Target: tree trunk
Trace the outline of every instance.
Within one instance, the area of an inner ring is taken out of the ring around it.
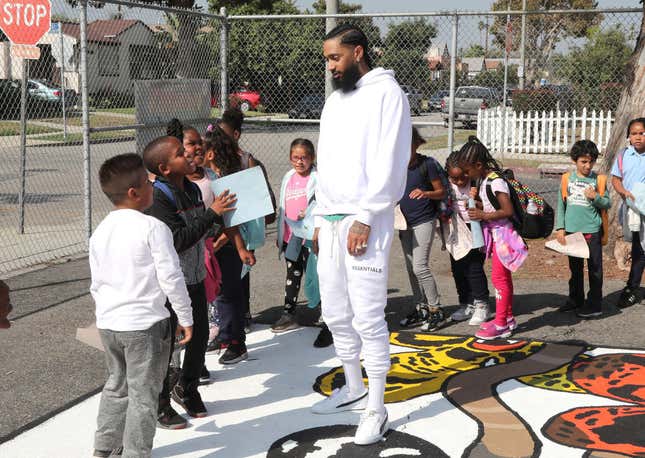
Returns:
[[[628,144],[626,140],[626,129],[630,120],[644,115],[643,108],[645,104],[645,3],[643,7],[644,12],[640,31],[634,51],[625,70],[626,77],[625,86],[623,91],[614,116],[615,120],[601,166],[601,172],[609,173],[614,162],[615,156]],[[621,198],[611,189],[612,206],[610,213],[611,228],[610,233],[610,239],[615,242],[616,236],[622,235],[616,216],[621,203]]]
[[[177,14],[178,32],[176,74],[177,78],[199,78],[203,73],[202,69],[205,64],[198,54],[198,44],[196,41],[196,37],[201,21],[197,16],[189,15]]]

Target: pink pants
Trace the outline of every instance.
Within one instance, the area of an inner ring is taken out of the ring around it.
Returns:
[[[493,241],[492,252],[492,268],[491,277],[493,285],[496,291],[496,309],[495,324],[499,326],[507,326],[507,319],[513,316],[512,305],[513,293],[512,272],[504,266],[497,255],[495,243]]]

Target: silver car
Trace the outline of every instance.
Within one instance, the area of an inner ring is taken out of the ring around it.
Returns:
[[[401,85],[400,87],[408,98],[411,113],[415,115],[419,115],[422,110],[422,100],[423,96],[417,89],[411,86],[405,85]]]

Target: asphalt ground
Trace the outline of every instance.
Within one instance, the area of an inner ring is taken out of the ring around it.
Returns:
[[[89,269],[86,258],[80,258],[8,278],[14,310],[11,316],[13,323],[9,330],[0,331],[0,405],[0,442],[3,442],[100,390],[106,374],[102,352],[76,340],[76,329],[91,325],[94,320],[93,304],[89,292]],[[572,341],[625,348],[645,348],[645,306],[638,305],[621,311],[614,306],[624,281],[605,280],[604,316],[598,320],[583,321],[570,314],[559,313],[556,308],[566,300],[568,271],[560,264],[561,276],[546,279],[523,274],[514,281],[515,291],[514,306],[519,324],[515,336],[550,341]],[[270,324],[277,319],[282,310],[285,267],[278,259],[273,243],[267,242],[266,246],[257,251],[258,265],[252,270],[252,311],[257,322]],[[387,317],[391,330],[397,330],[399,321],[413,306],[408,280],[399,243],[395,238],[391,255]],[[446,252],[441,252],[436,240],[433,250],[431,264],[444,305],[451,311],[455,309],[457,299]],[[448,325],[437,333],[471,335],[476,330],[464,323]],[[299,319],[303,325],[313,325],[317,319],[316,312],[304,306],[299,309]],[[276,233],[271,232],[269,241]]]

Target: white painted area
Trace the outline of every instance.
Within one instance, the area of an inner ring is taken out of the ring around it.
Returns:
[[[384,451],[379,454],[379,458],[386,458],[392,456],[404,455],[411,456],[421,456],[421,451],[410,448],[392,448]]]
[[[191,419],[189,428],[177,431],[157,430],[153,457],[264,457],[273,442],[295,432],[321,426],[357,423],[361,412],[348,412],[332,415],[312,415],[308,408],[322,396],[312,390],[312,386],[318,376],[339,364],[332,347],[319,350],[311,346],[319,329],[305,328],[276,336],[265,328],[248,335],[249,360],[230,367],[222,367],[217,362],[218,354],[207,354],[207,362],[215,383],[199,388],[210,414],[204,419]],[[97,395],[60,414],[41,425],[0,446],[0,456],[4,458],[71,458],[91,456],[99,399]],[[440,392],[399,403],[388,404],[390,428],[419,437],[434,444],[452,457],[459,457],[478,435],[477,422],[455,408]],[[582,451],[561,446],[546,439],[540,434],[540,427],[552,416],[578,406],[622,405],[608,399],[591,395],[556,392],[527,386],[512,379],[498,386],[501,399],[528,422],[543,443],[542,457],[581,458]],[[327,456],[323,451],[334,450],[354,438],[349,435],[343,438],[321,439],[316,442],[323,450],[308,457]],[[410,348],[391,346],[392,353],[415,351]],[[297,446],[297,442],[289,441],[281,446],[285,452]],[[400,453],[418,456],[413,449],[402,449]],[[616,350],[602,349],[598,353],[612,353]]]
[[[552,441],[544,436],[541,431],[542,426],[550,419],[559,414],[578,407],[611,406],[630,405],[625,403],[619,402],[603,397],[589,394],[560,392],[528,386],[516,380],[510,380],[498,385],[498,392],[501,399],[525,421],[530,425],[536,435],[542,443],[541,457],[546,458],[556,457],[561,458],[581,458],[586,450],[564,446]]]

